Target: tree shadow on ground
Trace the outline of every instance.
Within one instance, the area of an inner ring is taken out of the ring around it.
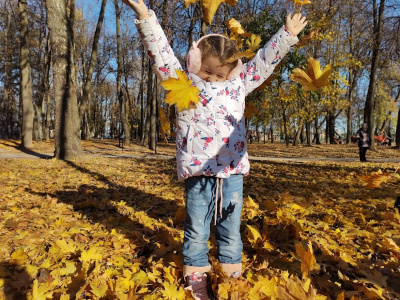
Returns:
[[[45,197],[49,196],[71,206],[74,211],[79,213],[90,223],[97,223],[110,232],[114,230],[124,235],[136,247],[131,259],[141,261],[144,269],[148,259],[163,259],[164,263],[174,262],[182,270],[182,259],[180,255],[181,244],[180,237],[183,221],[174,222],[176,212],[183,209],[183,205],[178,201],[172,201],[145,191],[139,187],[132,187],[119,184],[102,174],[91,170],[75,162],[65,161],[67,165],[83,173],[91,176],[102,183],[102,186],[83,184],[73,190],[59,190],[51,193],[28,190],[31,193]],[[74,296],[83,285],[84,281],[74,283],[68,294]],[[171,174],[170,168],[167,166],[158,168],[157,172]],[[155,189],[160,187],[154,186]]]
[[[0,291],[0,296],[4,296],[6,297],[1,299],[10,300],[23,300],[28,299],[28,292],[30,291],[30,287],[32,283],[32,279],[23,266],[16,264],[8,262],[0,262],[0,278],[4,283],[2,289],[3,295]]]
[[[54,155],[52,156],[34,151],[33,150],[22,147],[20,143],[15,141],[8,140],[9,143],[6,143],[2,141],[0,143],[1,144],[11,148],[13,148],[26,154],[30,155],[43,159],[50,159],[54,157]],[[10,143],[14,145],[12,145],[8,144]]]

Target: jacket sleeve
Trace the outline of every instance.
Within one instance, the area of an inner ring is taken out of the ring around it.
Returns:
[[[135,24],[141,39],[142,43],[146,50],[149,56],[151,65],[154,72],[161,81],[163,81],[171,77],[177,78],[175,71],[176,69],[183,70],[179,62],[175,56],[159,23],[155,15],[154,11],[150,10],[149,13],[149,18],[145,20],[135,20]]]
[[[271,38],[263,48],[259,50],[253,59],[249,62],[243,65],[242,70],[242,79],[244,83],[247,95],[259,86],[272,74],[275,67],[298,41],[297,36],[293,36],[283,25],[280,30]]]

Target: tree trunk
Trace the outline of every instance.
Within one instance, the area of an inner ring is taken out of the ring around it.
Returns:
[[[81,121],[83,120],[85,112],[87,112],[90,103],[91,83],[98,52],[98,45],[104,17],[106,4],[107,4],[107,0],[102,0],[100,12],[94,36],[91,55],[88,68],[84,78],[83,91],[81,103],[79,109],[79,116]],[[85,123],[85,127],[89,127],[89,133],[87,128],[81,128],[86,131],[85,138],[90,140],[90,124]]]
[[[150,144],[149,148],[154,151],[156,151],[156,140],[157,132],[156,128],[157,100],[157,77],[154,77],[153,84],[153,94],[151,99],[150,108]]]
[[[56,106],[55,145],[55,158],[68,160],[83,154],[80,138],[79,115],[77,102],[74,51],[74,35],[73,28],[75,1],[70,0],[70,17],[67,16],[67,9],[64,1],[52,0],[46,0],[47,20],[48,27],[50,31],[50,37],[52,53],[53,69],[54,95]]]
[[[329,111],[327,118],[327,125],[328,131],[329,143],[331,144],[335,144],[335,119],[334,115],[330,112]]]
[[[377,5],[377,0],[373,0],[373,14],[374,18],[373,31],[374,36],[373,41],[373,49],[371,63],[371,67],[369,85],[365,103],[364,116],[364,120],[368,125],[372,136],[372,138],[375,132],[374,116],[375,96],[376,77],[378,66],[379,58],[381,50],[381,46],[383,23],[383,17],[385,5],[385,0],[380,0],[379,11]],[[371,151],[376,149],[376,143],[372,142],[370,147]]]
[[[150,139],[151,131],[150,124],[151,108],[151,104],[153,96],[153,74],[150,62],[148,64],[148,78],[146,106],[146,116],[145,129],[145,133],[144,144],[146,144],[148,148],[151,148],[151,137]]]
[[[18,3],[20,22],[20,75],[20,97],[22,105],[23,114],[22,121],[22,142],[21,146],[25,148],[32,148],[33,123],[34,115],[32,92],[31,67],[30,64],[30,52],[29,47],[30,45],[28,28],[27,5],[27,0],[19,0]]]
[[[396,135],[395,139],[396,143],[396,148],[400,149],[400,109],[399,107],[398,114],[396,129]]]
[[[117,94],[118,100],[120,107],[120,119],[121,125],[123,129],[123,133],[126,139],[130,140],[130,136],[129,125],[126,116],[126,109],[124,108],[125,104],[121,85],[122,71],[123,71],[122,66],[122,54],[120,22],[120,11],[118,3],[118,0],[114,0],[114,4],[116,13],[116,24],[117,46],[117,62],[118,66],[117,75]]]
[[[299,144],[301,133],[302,135],[303,125],[303,121],[301,117],[299,121],[298,129],[294,138],[293,145],[296,146]]]
[[[42,135],[44,140],[48,141],[50,137],[49,135],[50,131],[49,126],[50,128],[50,109],[49,105],[50,99],[50,86],[49,82],[50,74],[50,58],[51,54],[49,45],[50,41],[48,34],[46,38],[47,39],[46,44],[44,55],[44,72],[42,85],[42,89],[41,110],[41,115]]]
[[[321,144],[320,139],[320,126],[318,126],[318,117],[316,117],[315,120],[315,142],[318,146],[319,145]]]
[[[42,138],[40,122],[40,117],[41,115],[39,107],[34,101],[33,103],[34,110],[33,129],[33,140],[36,141],[41,140]]]
[[[306,142],[308,146],[311,146],[311,122],[307,122],[305,128],[306,126]]]
[[[289,138],[288,134],[286,120],[287,122],[286,117],[286,111],[284,107],[283,110],[283,125],[284,129],[285,143],[288,148],[289,144]]]

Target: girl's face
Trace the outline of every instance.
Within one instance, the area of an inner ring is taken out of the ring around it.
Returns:
[[[222,64],[218,57],[212,56],[203,59],[202,62],[200,70],[197,74],[201,79],[206,81],[209,82],[222,82],[226,80],[231,70],[230,66],[224,65],[222,65]]]

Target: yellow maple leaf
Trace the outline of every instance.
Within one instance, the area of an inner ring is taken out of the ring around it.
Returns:
[[[22,264],[28,259],[28,255],[25,253],[23,249],[19,248],[11,254],[11,259],[17,261],[15,262],[20,263]]]
[[[368,176],[360,175],[359,178],[363,180],[367,183],[364,187],[366,189],[368,189],[379,188],[382,183],[387,181],[392,175],[390,174],[384,173],[383,174],[381,170],[376,171],[378,172],[370,173],[372,174]]]
[[[304,90],[309,91],[317,91],[321,87],[332,85],[332,84],[328,79],[331,73],[331,69],[330,65],[326,65],[321,71],[320,62],[311,57],[309,57],[307,61],[307,69],[303,70],[299,68],[294,69],[290,77],[292,80],[302,85]]]
[[[228,63],[232,63],[237,60],[241,58],[245,57],[250,59],[254,57],[256,53],[250,49],[245,50],[247,51],[239,51],[235,53],[232,57],[227,60]]]
[[[259,230],[256,226],[248,225],[247,226],[249,230],[248,234],[249,242],[256,243],[259,239],[262,240],[261,234]]]
[[[231,31],[231,36],[238,37],[236,36],[240,35],[244,37],[248,37],[251,36],[251,33],[248,33],[236,19],[232,18],[227,22],[228,29]]]
[[[261,40],[261,36],[259,35],[251,34],[250,38],[251,39],[246,41],[246,42],[249,48],[250,49],[254,52],[256,52],[260,47]]]
[[[73,242],[67,243],[64,239],[62,240],[58,240],[57,239],[56,244],[60,249],[62,253],[74,253],[76,249],[76,248]]]
[[[305,247],[301,244],[303,243],[297,243],[296,246],[296,254],[300,257],[301,261],[301,269],[303,274],[303,278],[307,278],[309,271],[310,271],[314,268],[313,267],[316,262],[316,260],[313,252],[311,240],[308,244],[308,247],[306,251]]]
[[[39,300],[53,299],[52,298],[53,292],[48,290],[48,287],[44,284],[39,284],[37,279],[35,279],[33,283],[32,292],[32,299]]]
[[[220,4],[225,3],[235,6],[237,4],[238,0],[204,0],[200,2],[202,3],[202,9],[204,17],[203,16],[204,22],[208,25],[210,25],[215,14]],[[199,1],[197,0],[185,0],[185,4],[186,8],[190,5],[195,3]]]
[[[297,6],[302,6],[307,4],[311,4],[311,1],[309,0],[289,0],[290,2],[294,2],[294,5]]]
[[[199,95],[200,90],[196,87],[192,85],[192,81],[188,79],[184,71],[176,70],[176,73],[179,79],[171,78],[161,83],[166,90],[170,91],[165,98],[165,102],[171,105],[175,104],[179,111],[193,107],[198,103],[199,99]]]
[[[164,282],[163,286],[164,288],[165,289],[161,291],[161,294],[167,299],[171,299],[182,300],[186,298],[185,290],[183,288],[179,287],[178,287],[174,284],[169,284],[168,282]]]
[[[102,260],[103,257],[101,253],[98,253],[99,249],[95,247],[93,247],[86,251],[82,251],[80,260],[83,262],[88,262],[92,260],[93,260],[97,261]]]
[[[99,277],[95,278],[97,277],[93,278],[90,284],[91,290],[91,291],[96,297],[101,298],[105,296],[108,289],[108,287],[104,278]]]
[[[66,264],[65,268],[60,268],[60,275],[62,276],[71,274],[75,272],[76,270],[76,268],[75,263],[67,261]]]

